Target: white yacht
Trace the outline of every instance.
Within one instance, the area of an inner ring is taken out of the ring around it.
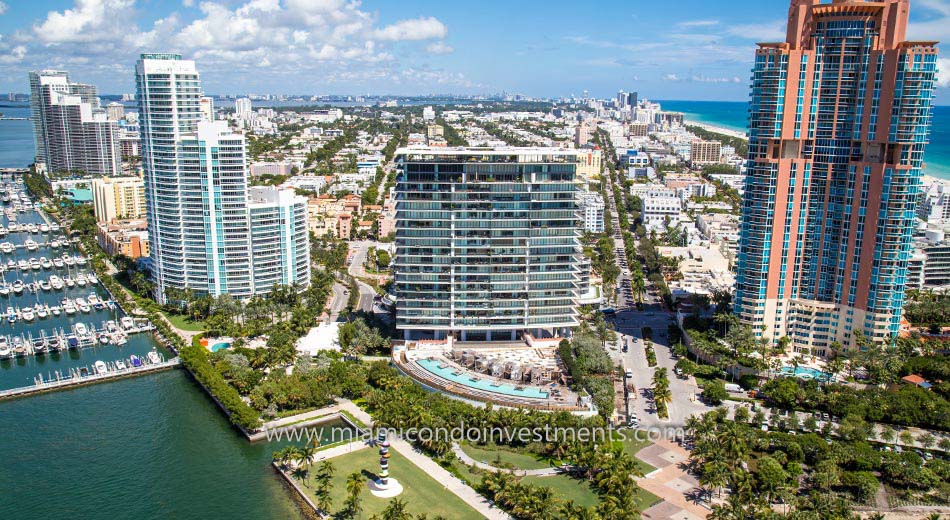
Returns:
[[[35,316],[33,309],[29,307],[27,307],[21,310],[20,315],[23,320],[28,322],[34,320]]]
[[[41,233],[49,233],[50,231],[50,227],[49,225],[44,223],[39,226],[39,229]]]
[[[40,262],[41,267],[44,269],[48,269],[52,268],[53,264],[52,263],[49,259],[45,257],[41,257]]]
[[[10,254],[14,252],[15,248],[14,244],[10,242],[2,242],[4,243],[0,243],[0,252],[2,252],[6,254]]]
[[[98,374],[102,375],[107,373],[108,369],[106,365],[103,361],[99,360],[97,360],[94,364],[94,368],[97,374]]]
[[[21,271],[29,269],[29,264],[27,260],[22,259],[17,262],[17,268],[21,270]]]
[[[60,258],[54,258],[52,261],[53,265],[57,268],[61,268],[65,266],[65,265],[64,261]]]
[[[64,304],[63,306],[63,310],[67,315],[71,315],[75,314],[77,309],[72,301],[67,300]]]
[[[62,279],[58,275],[54,275],[50,277],[49,282],[52,289],[57,290],[62,290],[64,286]]]
[[[37,250],[39,246],[37,242],[31,239],[29,239],[25,241],[24,245],[28,251],[33,251]]]
[[[76,284],[80,287],[85,287],[87,284],[87,279],[85,275],[81,274],[77,276],[75,280]]]
[[[31,269],[34,270],[40,270],[41,268],[41,264],[39,260],[35,258],[31,259],[30,258],[29,264]]]

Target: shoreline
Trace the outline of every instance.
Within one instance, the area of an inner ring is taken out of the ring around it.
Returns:
[[[684,125],[694,126],[702,128],[708,131],[717,133],[744,140],[748,140],[748,136],[745,132],[741,132],[720,126],[713,124],[701,122],[689,119],[684,119]]]

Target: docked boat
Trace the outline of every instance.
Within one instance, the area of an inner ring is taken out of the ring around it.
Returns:
[[[67,276],[64,281],[67,288],[71,288],[75,287],[75,282],[71,277]]]
[[[26,346],[23,340],[20,336],[14,336],[12,342],[13,344],[12,349],[16,357],[24,357],[26,354]]]
[[[127,365],[121,360],[117,360],[115,363],[116,370],[127,370]]]
[[[154,364],[161,363],[161,358],[157,352],[153,350],[154,351],[150,351],[147,355],[149,361]]]
[[[130,356],[130,363],[132,367],[141,367],[142,365],[142,359],[135,355],[131,355],[133,356]]]
[[[17,316],[15,310],[12,308],[8,308],[7,313],[7,321],[12,324],[16,322],[17,320]]]
[[[29,269],[29,264],[26,259],[22,259],[17,262],[17,268],[21,270],[22,271]]]
[[[123,329],[129,330],[135,327],[134,319],[128,316],[125,316],[120,319],[120,324]]]
[[[15,250],[15,245],[10,242],[2,242],[4,243],[0,243],[0,252],[2,252],[6,254],[10,254],[14,252]]]
[[[77,256],[75,259],[76,263],[80,266],[84,266],[88,263],[86,257],[82,256]]]
[[[97,374],[102,375],[107,373],[108,369],[106,365],[103,361],[99,360],[97,360],[93,365],[95,370]]]
[[[49,282],[52,289],[57,290],[62,290],[64,286],[63,280],[58,276],[54,275],[50,277]]]
[[[38,232],[38,227],[34,224],[30,223],[29,225],[28,223],[26,229],[28,233],[34,234]]]
[[[95,275],[90,273],[91,274],[86,275],[88,281],[90,285],[95,285],[99,283],[98,279]]]
[[[75,280],[76,284],[80,287],[84,287],[86,286],[88,281],[85,275],[81,274],[77,276]]]
[[[41,338],[37,339],[34,339],[32,343],[34,354],[39,355],[44,355],[47,351],[47,345],[45,341]]]
[[[60,307],[52,307],[50,311],[53,316],[60,316],[62,311],[61,311]]]
[[[120,333],[110,334],[110,341],[117,346],[121,346],[127,343],[127,338],[124,334]]]
[[[60,225],[54,222],[55,223],[50,224],[50,231],[52,232],[56,232],[60,231]]]
[[[25,286],[21,280],[16,280],[13,284],[11,288],[14,293],[17,294],[21,294],[25,288]]]
[[[64,263],[68,266],[70,267],[74,266],[76,262],[74,258],[70,256],[64,255],[62,258]]]
[[[79,349],[79,340],[75,334],[70,334],[66,336],[66,342],[69,349]]]
[[[22,309],[20,315],[23,320],[28,322],[35,320],[35,314],[33,309],[29,307]]]
[[[109,335],[103,332],[101,332],[97,335],[97,339],[99,343],[104,345],[109,343]]]
[[[4,283],[0,286],[0,296],[9,296],[10,292],[10,287],[8,284]]]
[[[87,313],[91,312],[91,308],[86,301],[86,300],[80,297],[75,300],[76,307],[83,313]]]
[[[38,319],[44,319],[48,317],[49,313],[48,309],[44,306],[37,304],[35,311]]]
[[[31,239],[27,239],[24,244],[25,248],[29,251],[36,251],[39,247],[38,243]]]
[[[47,280],[42,280],[39,282],[37,282],[41,289],[45,291],[49,291],[53,288],[52,287],[51,283]]]
[[[71,315],[75,314],[77,310],[73,302],[67,300],[65,304],[64,302],[63,309],[63,310],[67,315]]]
[[[52,261],[54,267],[58,268],[62,268],[66,265],[65,264],[61,258],[54,258]]]
[[[40,264],[43,269],[49,269],[53,267],[53,265],[51,261],[47,258],[43,256],[40,260]]]
[[[85,324],[81,323],[76,323],[74,326],[74,330],[77,336],[81,338],[87,336],[89,332]]]
[[[52,336],[48,341],[50,351],[59,351],[63,349],[63,344],[58,336]]]
[[[39,231],[42,233],[49,233],[50,231],[50,227],[49,225],[44,223],[39,226]]]
[[[0,336],[0,359],[7,359],[12,358],[13,352],[6,338],[7,337]]]
[[[35,258],[29,260],[29,265],[32,270],[36,271],[41,269],[41,264],[39,260]]]

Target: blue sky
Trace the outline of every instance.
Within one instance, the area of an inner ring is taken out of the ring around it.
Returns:
[[[536,96],[578,95],[585,89],[597,96],[610,96],[619,89],[639,91],[642,96],[663,99],[746,100],[748,78],[755,42],[783,40],[789,0],[555,1],[522,0],[463,2],[439,0],[81,0],[0,0],[0,91],[27,91],[26,72],[37,68],[63,68],[76,80],[97,84],[103,93],[132,92],[134,59],[142,51],[175,51],[197,60],[207,93],[411,94],[516,92]],[[912,0],[909,39],[950,39],[950,0]]]

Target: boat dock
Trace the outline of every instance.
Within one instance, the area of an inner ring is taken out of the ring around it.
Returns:
[[[68,330],[61,328],[50,331],[39,331],[35,337],[31,331],[21,335],[0,335],[0,359],[7,359],[46,354],[58,351],[75,350],[101,345],[123,346],[127,341],[129,335],[154,331],[154,325],[144,319],[134,319],[126,317],[118,323],[112,320],[103,322],[99,328],[91,324],[75,323]]]
[[[0,391],[0,400],[25,396],[64,389],[79,386],[141,375],[171,369],[180,366],[180,360],[177,356],[169,360],[163,360],[157,363],[144,363],[140,366],[130,366],[124,369],[115,368],[115,363],[111,363],[112,367],[101,372],[83,367],[79,369],[72,369],[66,374],[60,374],[58,379],[43,380],[41,376],[37,378],[37,383],[29,386]]]

